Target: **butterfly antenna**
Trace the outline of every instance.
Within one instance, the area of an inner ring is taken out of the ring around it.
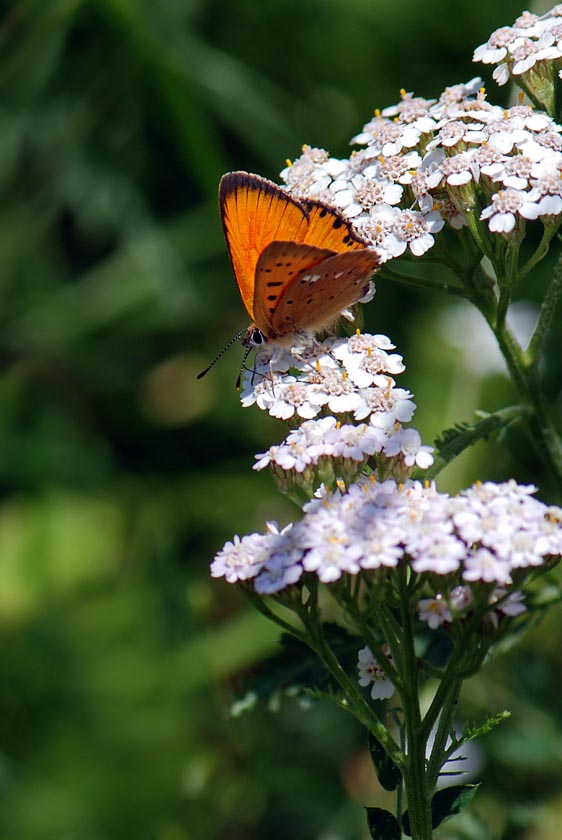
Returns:
[[[208,372],[224,354],[234,343],[240,340],[245,333],[247,333],[247,328],[244,328],[230,340],[216,356],[210,364],[202,371],[197,375],[197,379],[203,378]],[[247,359],[248,352],[247,350],[243,360]],[[240,373],[238,381],[239,383],[240,379],[241,373]]]
[[[246,368],[245,365],[248,356],[253,348],[253,346],[250,342],[246,346],[241,364],[240,371],[236,383],[236,389],[238,390],[240,389],[242,373]]]

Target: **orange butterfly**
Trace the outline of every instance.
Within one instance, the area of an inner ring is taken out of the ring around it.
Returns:
[[[253,323],[232,339],[198,378],[203,377],[234,341],[242,337],[247,350],[243,364],[251,347],[266,342],[292,344],[296,336],[322,330],[330,326],[343,311],[366,295],[370,287],[369,278],[379,265],[379,258],[353,230],[349,222],[337,211],[319,201],[296,199],[285,190],[260,176],[240,171],[225,174],[220,181],[219,203],[222,222],[234,272],[243,302]]]
[[[312,333],[326,328],[334,322],[343,310],[359,301],[369,290],[369,278],[380,263],[378,257],[354,231],[348,221],[337,211],[318,201],[296,199],[280,187],[262,177],[244,172],[231,172],[222,177],[219,189],[219,204],[226,239],[235,275],[243,302],[253,323],[248,330],[248,340],[256,344],[268,341],[288,344],[299,334]]]

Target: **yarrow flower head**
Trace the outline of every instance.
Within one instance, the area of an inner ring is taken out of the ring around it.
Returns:
[[[255,404],[272,415],[297,425],[283,442],[258,455],[255,469],[271,468],[282,489],[290,493],[298,487],[310,496],[321,482],[332,483],[340,476],[349,484],[367,467],[405,481],[414,467],[427,468],[433,461],[431,447],[423,445],[415,429],[404,429],[402,424],[411,421],[415,408],[411,393],[396,386],[394,377],[405,369],[401,356],[393,352],[396,348],[386,336],[363,334],[358,331],[348,339],[331,337],[321,341],[304,342],[289,349],[266,347],[256,355],[254,370],[246,372],[241,397],[243,406]]]
[[[559,70],[562,59],[562,22],[559,12],[559,5],[541,16],[526,11],[510,26],[505,26],[493,32],[487,42],[476,48],[473,59],[484,63],[497,65],[492,76],[501,85],[507,83],[511,77],[521,77],[522,83],[537,93],[545,89],[545,83],[552,82],[555,75]]]
[[[413,573],[427,576],[427,588],[433,592],[419,601],[419,618],[434,628],[465,614],[467,607],[483,597],[504,615],[515,615],[524,608],[517,598],[509,599],[533,569],[545,566],[550,558],[562,555],[562,510],[547,506],[532,496],[536,488],[519,485],[512,481],[501,484],[479,483],[455,497],[438,492],[433,485],[410,482],[403,486],[392,480],[381,482],[365,477],[346,488],[340,481],[332,492],[323,492],[307,504],[304,517],[289,529],[251,536],[226,544],[212,565],[212,575],[225,577],[229,582],[251,581],[259,592],[264,571],[279,570],[289,587],[305,573],[316,574],[323,583],[332,583],[343,576],[376,572],[379,583],[392,580],[396,566],[407,564]]]
[[[436,245],[444,228],[457,232],[468,225],[467,216],[480,214],[470,228],[473,237],[487,237],[475,222],[486,221],[490,235],[524,236],[526,222],[539,219],[547,226],[561,218],[560,183],[562,168],[562,129],[549,114],[554,110],[545,103],[546,113],[521,103],[508,109],[488,103],[480,77],[446,89],[437,99],[426,100],[402,90],[401,102],[377,112],[351,141],[363,147],[345,159],[333,159],[325,150],[304,146],[302,156],[280,173],[290,193],[305,199],[315,198],[342,211],[369,245],[378,252],[381,264],[402,256],[422,257]],[[562,18],[555,9],[541,17],[524,13],[513,27],[503,27],[475,52],[475,60],[500,64],[495,76],[502,84],[510,74],[544,88],[545,73],[551,79],[562,65]]]

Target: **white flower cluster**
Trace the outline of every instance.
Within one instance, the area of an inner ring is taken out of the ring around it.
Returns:
[[[254,404],[281,419],[304,422],[289,434],[285,441],[258,455],[254,468],[260,470],[269,465],[282,471],[302,473],[308,468],[327,466],[329,461],[336,461],[335,474],[350,480],[365,466],[371,456],[380,453],[388,460],[399,459],[402,467],[428,468],[433,461],[430,447],[422,445],[419,433],[413,429],[403,429],[401,424],[411,420],[415,406],[408,391],[397,387],[393,376],[405,370],[401,355],[391,352],[395,347],[386,336],[362,334],[358,332],[348,339],[330,337],[323,341],[297,345],[288,350],[267,346],[257,354],[255,369],[246,373],[241,398],[243,406]]]
[[[304,572],[313,573],[324,583],[338,581],[342,575],[395,568],[400,562],[408,562],[414,572],[447,577],[439,592],[451,592],[458,586],[457,595],[438,600],[443,606],[443,621],[449,620],[451,608],[460,611],[460,604],[469,605],[470,587],[488,583],[494,600],[501,600],[496,588],[503,587],[506,591],[528,571],[543,564],[546,558],[562,554],[562,509],[545,505],[531,496],[537,488],[519,485],[512,481],[501,484],[479,483],[454,498],[436,491],[435,486],[412,481],[403,486],[391,480],[380,483],[363,478],[343,492],[338,488],[333,493],[322,492],[306,504],[304,519],[279,531],[273,524],[266,535],[253,534],[227,543],[217,555],[211,567],[211,575],[233,582],[253,579],[255,590],[263,594],[275,593],[296,582]],[[426,604],[419,607],[428,618],[439,610]]]
[[[335,159],[322,149],[304,147],[302,156],[282,171],[281,176],[290,191],[301,197],[318,199],[337,208],[352,221],[358,232],[380,255],[381,263],[400,256],[408,249],[416,257],[423,256],[435,243],[435,236],[447,223],[456,230],[467,224],[467,216],[477,212],[479,219],[487,220],[490,231],[508,234],[527,219],[541,219],[546,225],[562,213],[562,127],[546,114],[520,104],[507,109],[489,103],[481,89],[482,79],[476,78],[467,83],[447,88],[437,100],[428,100],[403,92],[401,103],[378,113],[352,141],[365,146],[347,159]]]
[[[345,462],[354,462],[351,475],[355,476],[367,463],[370,456],[381,452],[388,459],[399,457],[405,467],[426,469],[433,463],[432,448],[421,443],[421,437],[415,429],[402,429],[389,433],[367,424],[342,424],[333,417],[329,416],[316,420],[306,421],[296,430],[290,432],[283,444],[271,446],[267,452],[258,454],[254,469],[260,470],[269,465],[277,465],[281,470],[302,473],[307,467],[328,466],[327,461],[336,461],[332,469],[337,474],[350,475]]]
[[[266,345],[257,353],[253,370],[245,372],[241,398],[244,408],[255,403],[275,417],[286,420],[294,418],[311,419],[323,413],[346,415],[360,421],[368,419],[378,428],[388,429],[397,423],[410,421],[416,407],[408,391],[396,387],[393,376],[402,373],[405,369],[401,355],[391,352],[396,348],[386,336],[358,333],[348,338],[331,337],[321,342],[315,340],[298,343],[289,349]]]
[[[548,80],[552,75],[551,68],[557,69],[562,61],[562,5],[558,4],[542,16],[526,11],[519,16],[512,26],[504,26],[493,32],[487,42],[481,45],[475,50],[473,60],[488,64],[497,64],[492,77],[500,85],[506,84],[512,76],[522,76],[533,71]]]

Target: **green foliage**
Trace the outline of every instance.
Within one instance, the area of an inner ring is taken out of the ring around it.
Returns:
[[[515,406],[505,409],[501,409],[493,414],[484,416],[478,422],[471,424],[464,422],[444,431],[435,442],[436,453],[433,465],[427,470],[420,473],[420,477],[428,479],[434,478],[445,467],[466,450],[482,440],[496,439],[505,432],[509,425],[522,419],[525,413],[523,407]]]
[[[460,739],[463,743],[490,732],[499,724],[511,717],[511,712],[504,711],[499,713],[487,716],[480,722],[466,723],[463,727],[462,734]]]
[[[370,833],[370,837],[374,840],[400,840],[401,834],[400,827],[395,817],[389,812],[381,808],[375,807],[366,807],[368,826]]]
[[[398,787],[402,780],[402,775],[400,770],[396,765],[389,757],[380,744],[369,731],[368,736],[368,745],[370,754],[380,783],[385,790],[392,791]]]

